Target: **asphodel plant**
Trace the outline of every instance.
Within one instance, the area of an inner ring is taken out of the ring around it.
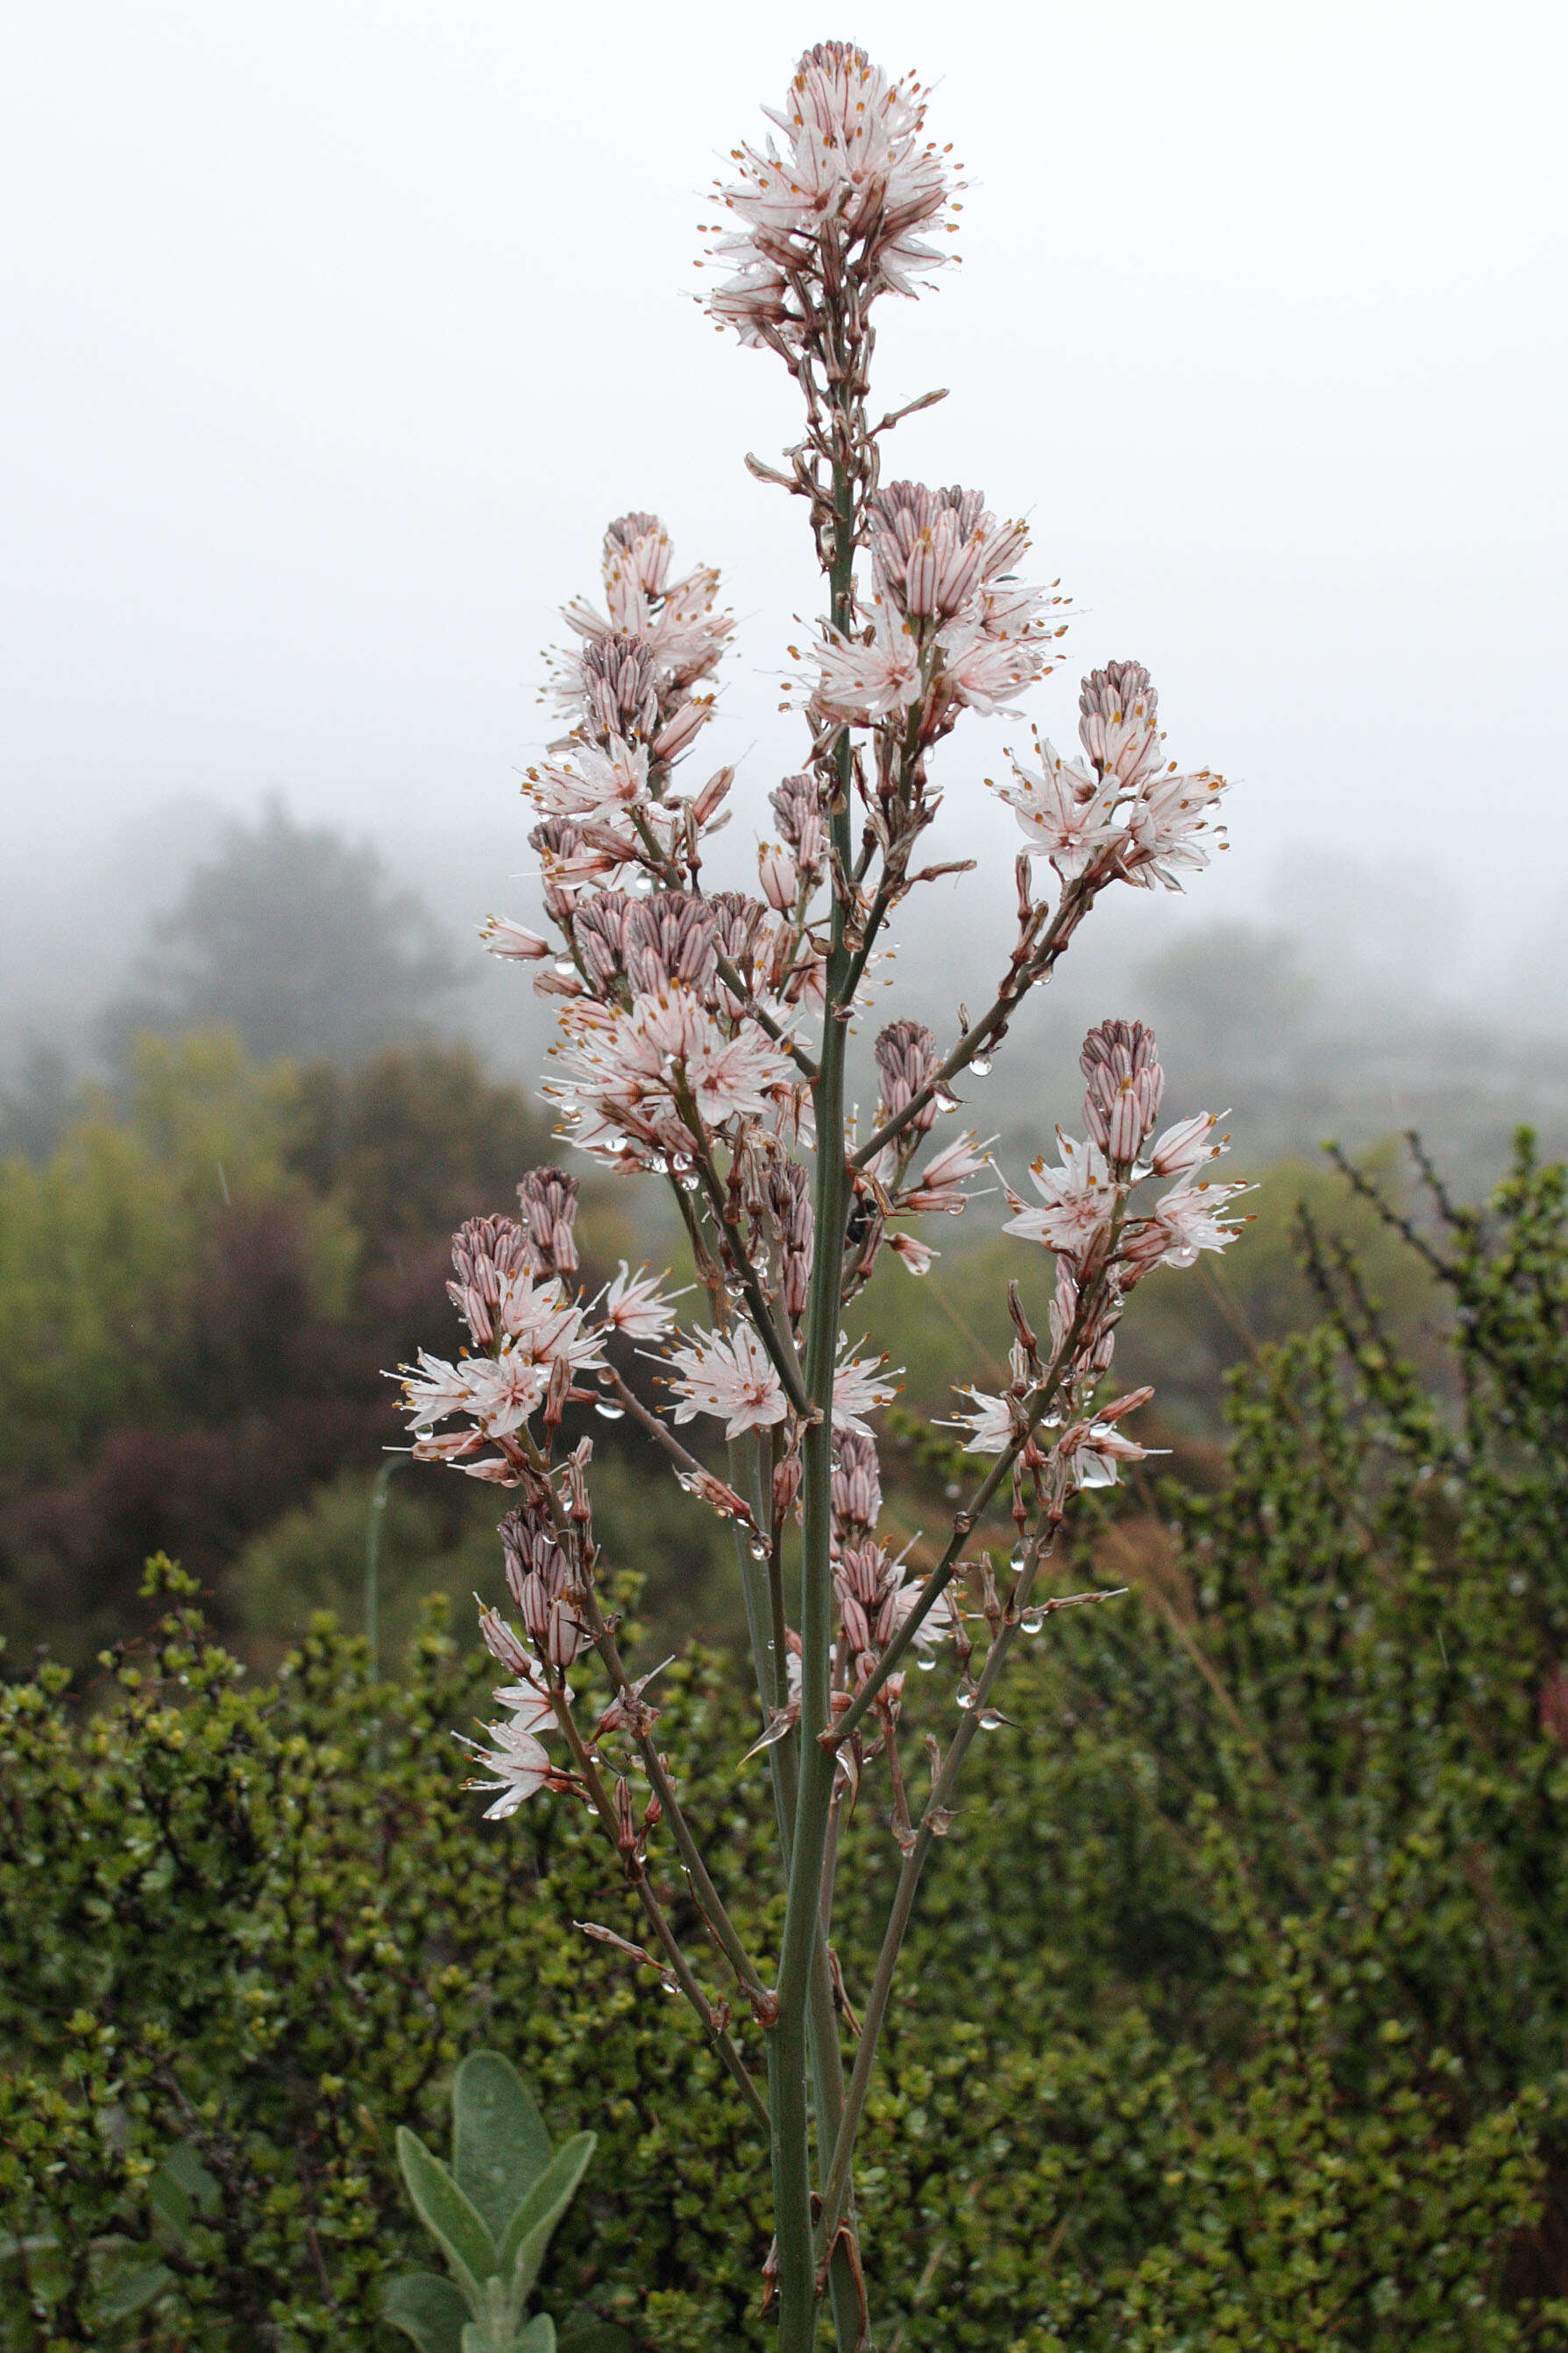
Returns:
[[[989,1154],[960,1109],[1103,892],[1180,882],[1206,863],[1223,780],[1166,758],[1151,678],[1136,661],[1109,661],[1082,682],[1078,752],[1039,740],[1000,788],[1020,823],[1016,930],[988,1007],[940,1039],[921,1021],[896,1018],[873,1037],[879,1098],[863,1131],[847,1114],[846,1055],[907,902],[948,869],[915,863],[938,805],[931,755],[969,712],[1010,712],[1058,662],[1065,604],[1024,577],[1029,534],[972,491],[884,480],[884,446],[921,399],[874,418],[870,385],[878,304],[914,295],[941,263],[957,183],[925,128],[925,99],[849,44],[824,43],[802,58],[764,143],[737,149],[707,303],[715,320],[788,371],[801,401],[802,436],[778,466],[747,462],[799,505],[825,583],[816,636],[795,649],[801,765],[770,794],[778,839],[759,847],[757,892],[704,889],[704,848],[732,784],[697,759],[731,626],[711,569],[679,570],[658,517],[625,514],[605,534],[603,607],[574,601],[553,680],[566,733],[529,776],[548,936],[499,917],[484,928],[495,953],[531,963],[561,1012],[546,1095],[587,1165],[670,1187],[696,1271],[683,1307],[645,1270],[589,1296],[576,1279],[575,1179],[552,1168],[523,1176],[518,1216],[475,1219],[455,1237],[452,1293],[468,1349],[405,1369],[415,1452],[511,1491],[500,1534],[512,1613],[483,1608],[482,1635],[505,1673],[477,1780],[499,1820],[546,1788],[590,1807],[647,1923],[643,1944],[591,1928],[685,1995],[750,2109],[771,2171],[777,2233],[764,2267],[783,2353],[813,2346],[825,2297],[840,2348],[869,2345],[855,2199],[855,2147],[921,1874],[950,1823],[972,1741],[994,1724],[1012,1646],[1061,1608],[1102,1598],[1057,1589],[1051,1543],[1077,1490],[1110,1483],[1144,1451],[1125,1425],[1148,1391],[1117,1395],[1109,1377],[1123,1302],[1144,1275],[1227,1243],[1230,1186],[1202,1173],[1222,1146],[1207,1113],[1160,1127],[1163,1076],[1147,1029],[1109,1019],[1084,1041],[1082,1134],[1035,1166],[1029,1206],[1008,1187],[1009,1231],[1051,1276],[1042,1314],[1012,1285],[1011,1381],[1001,1395],[965,1388],[952,1425],[978,1466],[943,1535],[899,1552],[885,1533],[876,1426],[893,1377],[843,1336],[884,1250],[917,1277],[931,1264],[926,1221],[962,1213]],[[639,1663],[624,1657],[593,1522],[591,1416],[635,1417],[686,1488],[733,1525],[786,1900],[777,1951],[749,1949],[716,1891]],[[872,1981],[846,1988],[833,1944],[836,1853],[849,1795],[879,1809],[902,1862]],[[912,1758],[903,1720],[910,1654],[947,1661],[951,1714]],[[693,1895],[705,1933],[679,1937],[660,1882]],[[590,1651],[611,1686],[586,1707]]]

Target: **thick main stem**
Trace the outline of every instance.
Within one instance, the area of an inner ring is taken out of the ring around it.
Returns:
[[[851,860],[849,808],[851,751],[847,731],[833,747],[834,796],[830,817],[835,871],[822,1049],[814,1094],[816,1145],[813,1260],[805,1373],[813,1417],[803,1434],[801,1636],[802,1668],[800,1770],[778,1988],[779,2017],[775,2031],[773,2154],[780,2310],[779,2353],[810,2353],[816,2334],[816,2286],[813,2243],[806,2075],[809,2042],[816,2040],[819,2078],[838,2066],[836,2033],[831,2054],[810,2031],[812,1984],[820,1937],[820,1892],[836,1762],[818,1738],[829,1723],[833,1620],[831,1541],[832,1412],[845,1229],[844,1092],[849,959],[845,940],[845,898]],[[847,399],[839,410],[840,438],[833,467],[834,537],[830,584],[834,626],[844,630],[851,621],[855,533],[854,483],[847,460],[850,423]],[[834,2128],[818,2114],[825,2134]]]

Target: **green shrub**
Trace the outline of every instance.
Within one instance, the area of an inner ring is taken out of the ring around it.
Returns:
[[[1400,1364],[1351,1267],[1311,1232],[1307,1257],[1331,1320],[1321,1336],[1263,1357],[1235,1384],[1230,1472],[1215,1493],[1095,1525],[1063,1577],[1124,1568],[1137,1589],[1121,1604],[1055,1620],[1021,1667],[1005,1728],[979,1742],[965,1807],[922,1898],[868,2124],[862,2209],[882,2345],[982,2353],[1474,2353],[1568,2345],[1563,2212],[1568,2006],[1568,1514],[1563,1177],[1523,1155],[1487,1220],[1459,1211],[1421,1241],[1455,1301],[1456,1414]],[[265,1691],[214,1647],[166,1565],[153,1578],[174,1604],[157,1638],[78,1694],[57,1671],[0,1694],[0,2342],[10,2348],[370,2348],[382,2277],[421,2258],[395,2173],[395,2128],[437,2135],[458,2057],[482,2044],[503,2051],[539,2094],[552,2136],[595,2130],[600,2151],[541,2278],[544,2308],[618,2324],[658,2353],[756,2345],[766,2201],[752,2128],[684,2007],[574,1922],[637,1933],[580,1814],[540,1798],[509,1824],[480,1825],[447,1737],[475,1708],[483,1675],[431,1619],[401,1686],[372,1684],[361,1644],[319,1624]],[[753,1735],[720,1663],[699,1653],[666,1672],[663,1702],[726,1904],[764,1951],[779,1925],[752,1908],[766,1816]],[[846,1840],[844,1977],[855,2001],[896,1857],[868,1806]],[[658,1862],[677,1921],[694,1927],[666,1853]]]

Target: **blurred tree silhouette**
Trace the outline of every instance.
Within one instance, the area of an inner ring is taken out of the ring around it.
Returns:
[[[58,1144],[79,1102],[79,1089],[66,1055],[57,1044],[35,1037],[27,1045],[16,1082],[0,1092],[0,1159],[18,1154],[34,1162],[44,1160]]]
[[[290,1164],[318,1195],[341,1193],[372,1263],[399,1261],[412,1242],[446,1244],[451,1231],[468,1216],[507,1205],[522,1171],[551,1155],[544,1123],[513,1085],[490,1082],[471,1050],[430,1044],[384,1052],[369,1064],[348,1072],[328,1062],[314,1063],[299,1074],[295,1133],[289,1155]]]
[[[158,923],[132,994],[110,1008],[100,1029],[106,1049],[119,1064],[137,1032],[231,1027],[256,1060],[320,1058],[355,1066],[389,1043],[427,1033],[462,977],[438,926],[415,892],[392,887],[381,857],[367,842],[353,846],[331,829],[297,825],[279,798],[273,797],[254,826],[231,825],[216,856],[195,866],[177,903]]]
[[[517,1091],[487,1083],[471,1054],[431,1046],[383,1055],[348,1073],[281,1062],[258,1070],[232,1033],[165,1039],[143,1036],[132,1051],[125,1107],[91,1094],[47,1160],[0,1159],[0,1629],[76,1659],[121,1630],[143,1555],[168,1546],[205,1579],[325,1480],[370,1470],[400,1432],[384,1369],[409,1356],[444,1312],[450,1230],[468,1214],[507,1208],[521,1172],[542,1155],[542,1126]]]
[[[1154,1002],[1156,1024],[1168,1067],[1181,1071],[1184,1087],[1201,1094],[1215,1084],[1223,1092],[1242,1080],[1278,1071],[1288,1059],[1313,994],[1312,980],[1300,965],[1299,944],[1288,936],[1240,922],[1220,921],[1184,936],[1140,969],[1140,987]]]

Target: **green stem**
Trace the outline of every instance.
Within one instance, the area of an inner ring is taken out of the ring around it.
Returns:
[[[1026,1442],[1061,1388],[1092,1308],[1098,1305],[1103,1283],[1095,1283],[1080,1298],[1074,1318],[1044,1380],[1023,1403],[1024,1430],[1014,1438],[954,1522],[953,1532],[937,1566],[923,1581],[917,1600],[846,1712],[835,1724],[831,1746],[836,1750],[853,1736],[870,1711],[890,1675],[898,1670],[935,1602],[952,1577],[958,1557],[981,1514],[1010,1472]]]
[[[401,1458],[394,1456],[379,1466],[374,1483],[366,1530],[363,1599],[363,1628],[368,1650],[371,1682],[379,1681],[380,1651],[379,1582],[384,1527],[389,1498],[390,1481],[401,1465]]]
[[[816,1144],[813,1261],[805,1374],[812,1412],[803,1434],[802,1687],[800,1778],[778,1984],[779,2013],[775,2040],[774,2186],[779,2273],[779,2353],[811,2353],[816,2333],[816,2291],[813,2243],[806,2078],[813,1987],[819,1942],[822,1872],[837,1761],[818,1738],[829,1725],[834,1598],[831,1558],[832,1391],[836,1364],[845,1226],[846,1176],[844,1114],[847,955],[845,940],[845,896],[852,855],[849,813],[851,745],[845,730],[833,749],[836,792],[830,820],[835,869],[822,1047],[814,1092]],[[833,467],[834,552],[830,580],[834,625],[847,628],[851,614],[855,534],[854,484],[841,448]],[[843,2087],[835,2029],[833,2057]]]
[[[1025,995],[1055,967],[1099,887],[1096,870],[1088,874],[1064,889],[1053,917],[1026,961],[1009,976],[990,1008],[954,1046],[929,1081],[852,1155],[852,1166],[864,1168],[918,1116],[919,1113],[1009,1024]]]
[[[963,1714],[931,1791],[915,1841],[903,1862],[862,2027],[850,2081],[822,2191],[821,2232],[825,2244],[836,2228],[851,2189],[854,2145],[865,2107],[879,2038],[890,2000],[898,1961],[926,1861],[944,1822],[970,1746],[991,1701],[1033,1588],[1045,1542],[1037,1535],[1016,1584],[1005,1617],[993,1640],[972,1707]]]

